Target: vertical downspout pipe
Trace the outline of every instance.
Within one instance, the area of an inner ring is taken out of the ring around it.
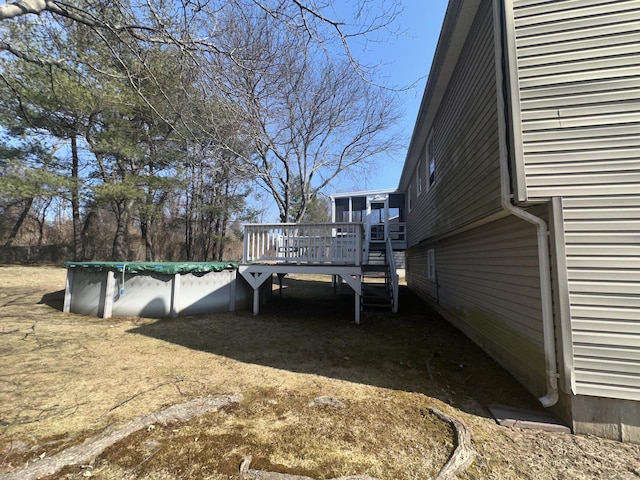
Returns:
[[[547,393],[538,399],[546,409],[556,404],[558,400],[558,377],[553,313],[552,296],[552,287],[549,254],[549,232],[547,224],[544,220],[514,205],[512,201],[511,185],[509,167],[509,152],[507,136],[508,118],[507,110],[508,100],[504,69],[506,60],[503,49],[505,30],[503,6],[503,0],[494,0],[494,23],[496,58],[497,103],[498,111],[500,159],[501,201],[503,209],[517,217],[536,226],[541,299],[543,338],[544,349]]]
[[[515,216],[535,225],[537,229],[537,241],[541,300],[543,336],[547,391],[546,395],[538,399],[546,409],[556,404],[558,400],[558,377],[556,352],[552,302],[552,288],[550,268],[548,238],[549,232],[545,221],[512,204],[510,191],[504,189],[509,187],[508,171],[504,180],[506,168],[501,155],[502,203],[503,208]]]

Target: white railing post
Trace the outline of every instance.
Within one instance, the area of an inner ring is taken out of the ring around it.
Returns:
[[[243,245],[243,255],[242,262],[246,264],[247,263],[249,262],[248,254],[249,236],[249,232],[247,228],[243,228],[244,232]]]
[[[355,257],[355,265],[360,267],[363,253],[362,247],[363,247],[362,243],[363,237],[362,239],[363,233],[362,229],[364,224],[357,224],[358,226],[356,229],[356,248],[354,253]]]
[[[301,224],[248,224],[244,226],[243,262],[266,262],[308,264],[319,264],[336,263],[348,265],[360,265],[362,261],[362,254],[364,230],[361,223],[338,222],[336,223]]]

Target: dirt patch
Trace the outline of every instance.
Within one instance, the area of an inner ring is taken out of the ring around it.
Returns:
[[[68,468],[50,478],[183,478],[238,479],[240,460],[250,454],[253,458],[251,468],[324,478],[361,474],[387,480],[434,477],[453,452],[453,428],[429,412],[433,407],[465,422],[478,455],[464,477],[470,479],[639,478],[640,447],[588,437],[497,427],[484,406],[494,403],[523,408],[538,408],[535,400],[480,350],[404,290],[399,315],[366,313],[360,326],[353,324],[353,298],[345,289],[335,297],[326,279],[285,278],[282,298],[277,294],[258,316],[243,312],[176,319],[100,319],[61,313],[65,271],[55,267],[0,267],[0,343],[0,476],[77,444],[107,428],[194,398],[231,392],[243,393],[242,403],[189,421],[144,429],[115,444],[87,465]],[[318,397],[329,397],[344,403],[344,408],[329,404],[309,406]]]

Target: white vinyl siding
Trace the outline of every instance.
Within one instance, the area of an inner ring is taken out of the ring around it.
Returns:
[[[575,393],[640,401],[640,195],[629,196],[563,198],[562,202],[571,324],[575,386]]]
[[[640,190],[640,0],[556,0],[551,2],[535,0],[511,0],[512,9],[508,11],[515,29],[515,52],[517,67],[517,83],[512,91],[520,116],[522,145],[516,147],[527,192],[518,192],[522,199],[537,200],[555,196],[571,196],[633,194]]]
[[[435,237],[472,223],[501,209],[495,57],[493,41],[493,15],[490,1],[484,1],[479,8],[443,98],[426,142],[427,148],[430,143],[436,160],[433,185],[427,184],[408,216],[408,223],[412,226],[408,231],[409,245],[415,245],[426,239]],[[424,180],[429,183],[429,163],[425,167]],[[423,165],[423,154],[419,162]]]
[[[536,395],[543,394],[545,383],[540,290],[536,227],[514,217],[507,217],[454,236],[439,240],[437,246],[437,284],[427,280],[429,251],[433,246],[419,246],[408,250],[408,261],[412,266],[407,278],[409,287],[429,300],[443,315],[492,356]]]

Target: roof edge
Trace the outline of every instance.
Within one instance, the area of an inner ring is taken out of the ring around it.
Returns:
[[[422,145],[426,140],[435,116],[454,70],[479,6],[482,0],[450,0],[447,9],[441,30],[417,117],[400,178],[398,187],[398,191],[406,191]]]

